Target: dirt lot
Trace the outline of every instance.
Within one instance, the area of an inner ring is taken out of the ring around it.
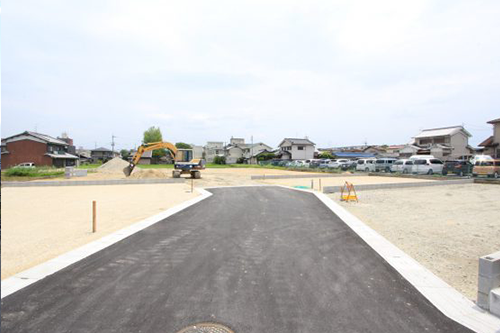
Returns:
[[[347,209],[390,241],[473,301],[477,297],[478,257],[500,250],[500,186],[472,184],[470,185],[456,185],[408,189],[359,191],[360,203],[340,203]],[[332,199],[339,203],[338,195],[330,195]]]
[[[411,179],[405,178],[366,176],[353,176],[343,177],[340,175],[339,177],[321,178],[321,186],[342,186],[347,181],[355,185],[373,184],[392,183],[423,182],[428,182],[434,180]],[[315,190],[319,189],[319,177],[316,175],[310,175],[312,177],[296,179],[280,179],[260,180],[259,182],[263,184],[271,184],[289,186],[304,186],[311,187],[311,180],[313,181],[313,185]]]
[[[154,185],[118,185],[96,186],[51,187],[2,188],[2,241],[1,274],[2,279],[50,259],[143,219],[151,216],[196,196],[197,192],[191,194],[186,184],[156,184]],[[98,222],[98,233],[91,234],[91,200],[97,200]]]
[[[500,187],[493,185],[453,185],[440,187],[359,192],[360,204],[342,204],[385,237],[471,299],[475,299],[477,284],[477,257],[500,250],[500,220],[497,215],[500,210]],[[191,180],[187,179],[185,184],[93,186],[67,187],[15,188],[3,188],[3,214],[2,279],[82,245],[191,198],[193,194],[187,193]],[[194,186],[199,187],[248,185],[262,184],[293,186],[310,186],[313,178],[315,189],[318,189],[319,174],[274,169],[244,168],[213,168],[202,171],[202,179],[194,180]],[[322,186],[341,186],[346,180],[356,185],[379,183],[412,182],[420,180],[401,178],[368,176],[322,178]],[[137,169],[130,178],[171,178],[172,169]],[[76,177],[71,180],[125,179],[121,170],[108,170],[104,172],[89,173],[88,177]],[[90,203],[93,199],[98,201],[99,215],[99,233],[90,234]],[[301,179],[250,180],[251,175],[308,175]],[[30,210],[24,209],[26,202],[30,202]],[[338,201],[338,195],[331,195],[332,199]]]

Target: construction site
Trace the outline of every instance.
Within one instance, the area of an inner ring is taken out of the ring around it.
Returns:
[[[2,11],[1,178],[1,333],[500,333],[500,42],[500,1],[368,1],[112,1],[55,1],[15,0]]]
[[[333,203],[344,209],[412,258],[474,304],[478,293],[478,258],[500,247],[500,220],[496,217],[500,208],[498,185],[476,184],[470,181],[417,179],[350,173],[330,174],[258,168],[199,168],[201,173],[197,179],[189,173],[179,178],[171,169],[152,169],[130,168],[130,163],[116,157],[83,177],[69,177],[65,179],[37,180],[26,183],[3,183],[2,295],[9,294],[9,284],[15,285],[46,265],[69,253],[88,247],[162,213],[203,197],[205,189],[214,193],[232,193],[226,200],[224,194],[216,209],[221,218],[230,211],[245,212],[245,200],[237,200],[242,195],[250,195],[247,200],[260,202],[255,209],[261,209],[243,218],[254,231],[236,236],[239,244],[252,246],[248,251],[261,252],[269,246],[278,246],[278,234],[258,229],[263,227],[251,222],[254,215],[265,217],[270,213],[282,223],[299,226],[317,217],[317,206],[308,208],[300,197],[291,197],[286,207],[293,207],[295,199],[302,207],[300,213],[283,212],[271,203],[278,198],[273,193],[299,192],[320,193]],[[191,238],[196,229],[189,229],[157,241],[159,246],[174,237],[180,241],[172,243],[170,250],[153,256],[176,261],[176,255],[182,253],[182,260],[191,253],[192,249],[175,248],[177,243]],[[341,187],[347,182],[353,185],[356,200],[342,201]],[[253,270],[260,259],[251,259],[254,252],[248,252],[249,258],[235,264],[243,270]],[[195,215],[201,223],[215,211],[205,202]],[[116,265],[144,265],[133,255],[118,261]],[[328,235],[332,238],[324,246],[330,247],[338,236],[325,229],[326,235],[316,234],[318,241]],[[234,228],[230,218],[221,231],[229,236]],[[277,270],[283,263],[276,262],[268,269]],[[218,280],[231,273],[217,272]],[[174,226],[169,218],[159,223]],[[325,259],[331,250],[324,249]],[[34,288],[39,282],[25,289]],[[26,210],[26,201],[31,204]],[[265,202],[268,207],[259,207]],[[214,244],[213,252],[219,247]]]

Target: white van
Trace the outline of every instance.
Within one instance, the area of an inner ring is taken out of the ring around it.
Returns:
[[[412,155],[409,159],[410,161],[414,161],[418,159],[432,159],[436,158],[432,155]]]
[[[411,173],[413,162],[408,159],[401,159],[394,162],[394,163],[391,167],[391,172],[396,172],[406,174]]]
[[[375,163],[376,159],[375,158],[372,158],[368,159],[359,159],[357,162],[356,167],[356,171],[374,172],[375,170]]]
[[[441,160],[433,158],[420,158],[422,159],[417,159],[413,161],[412,172],[414,174],[426,174],[431,175],[435,173],[440,174],[442,174],[443,168],[444,163]]]

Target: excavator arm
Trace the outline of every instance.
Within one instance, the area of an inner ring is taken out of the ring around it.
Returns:
[[[140,160],[141,156],[147,151],[155,150],[160,149],[167,149],[171,155],[174,160],[177,153],[177,149],[172,143],[166,142],[155,142],[143,144],[138,148],[131,161],[129,166],[125,167],[123,170],[124,174],[128,177],[132,172],[135,167]]]

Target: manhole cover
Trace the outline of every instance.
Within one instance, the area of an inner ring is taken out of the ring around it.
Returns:
[[[198,323],[200,324],[193,325],[185,328],[177,332],[178,333],[234,333],[232,330],[222,325],[214,323]]]

